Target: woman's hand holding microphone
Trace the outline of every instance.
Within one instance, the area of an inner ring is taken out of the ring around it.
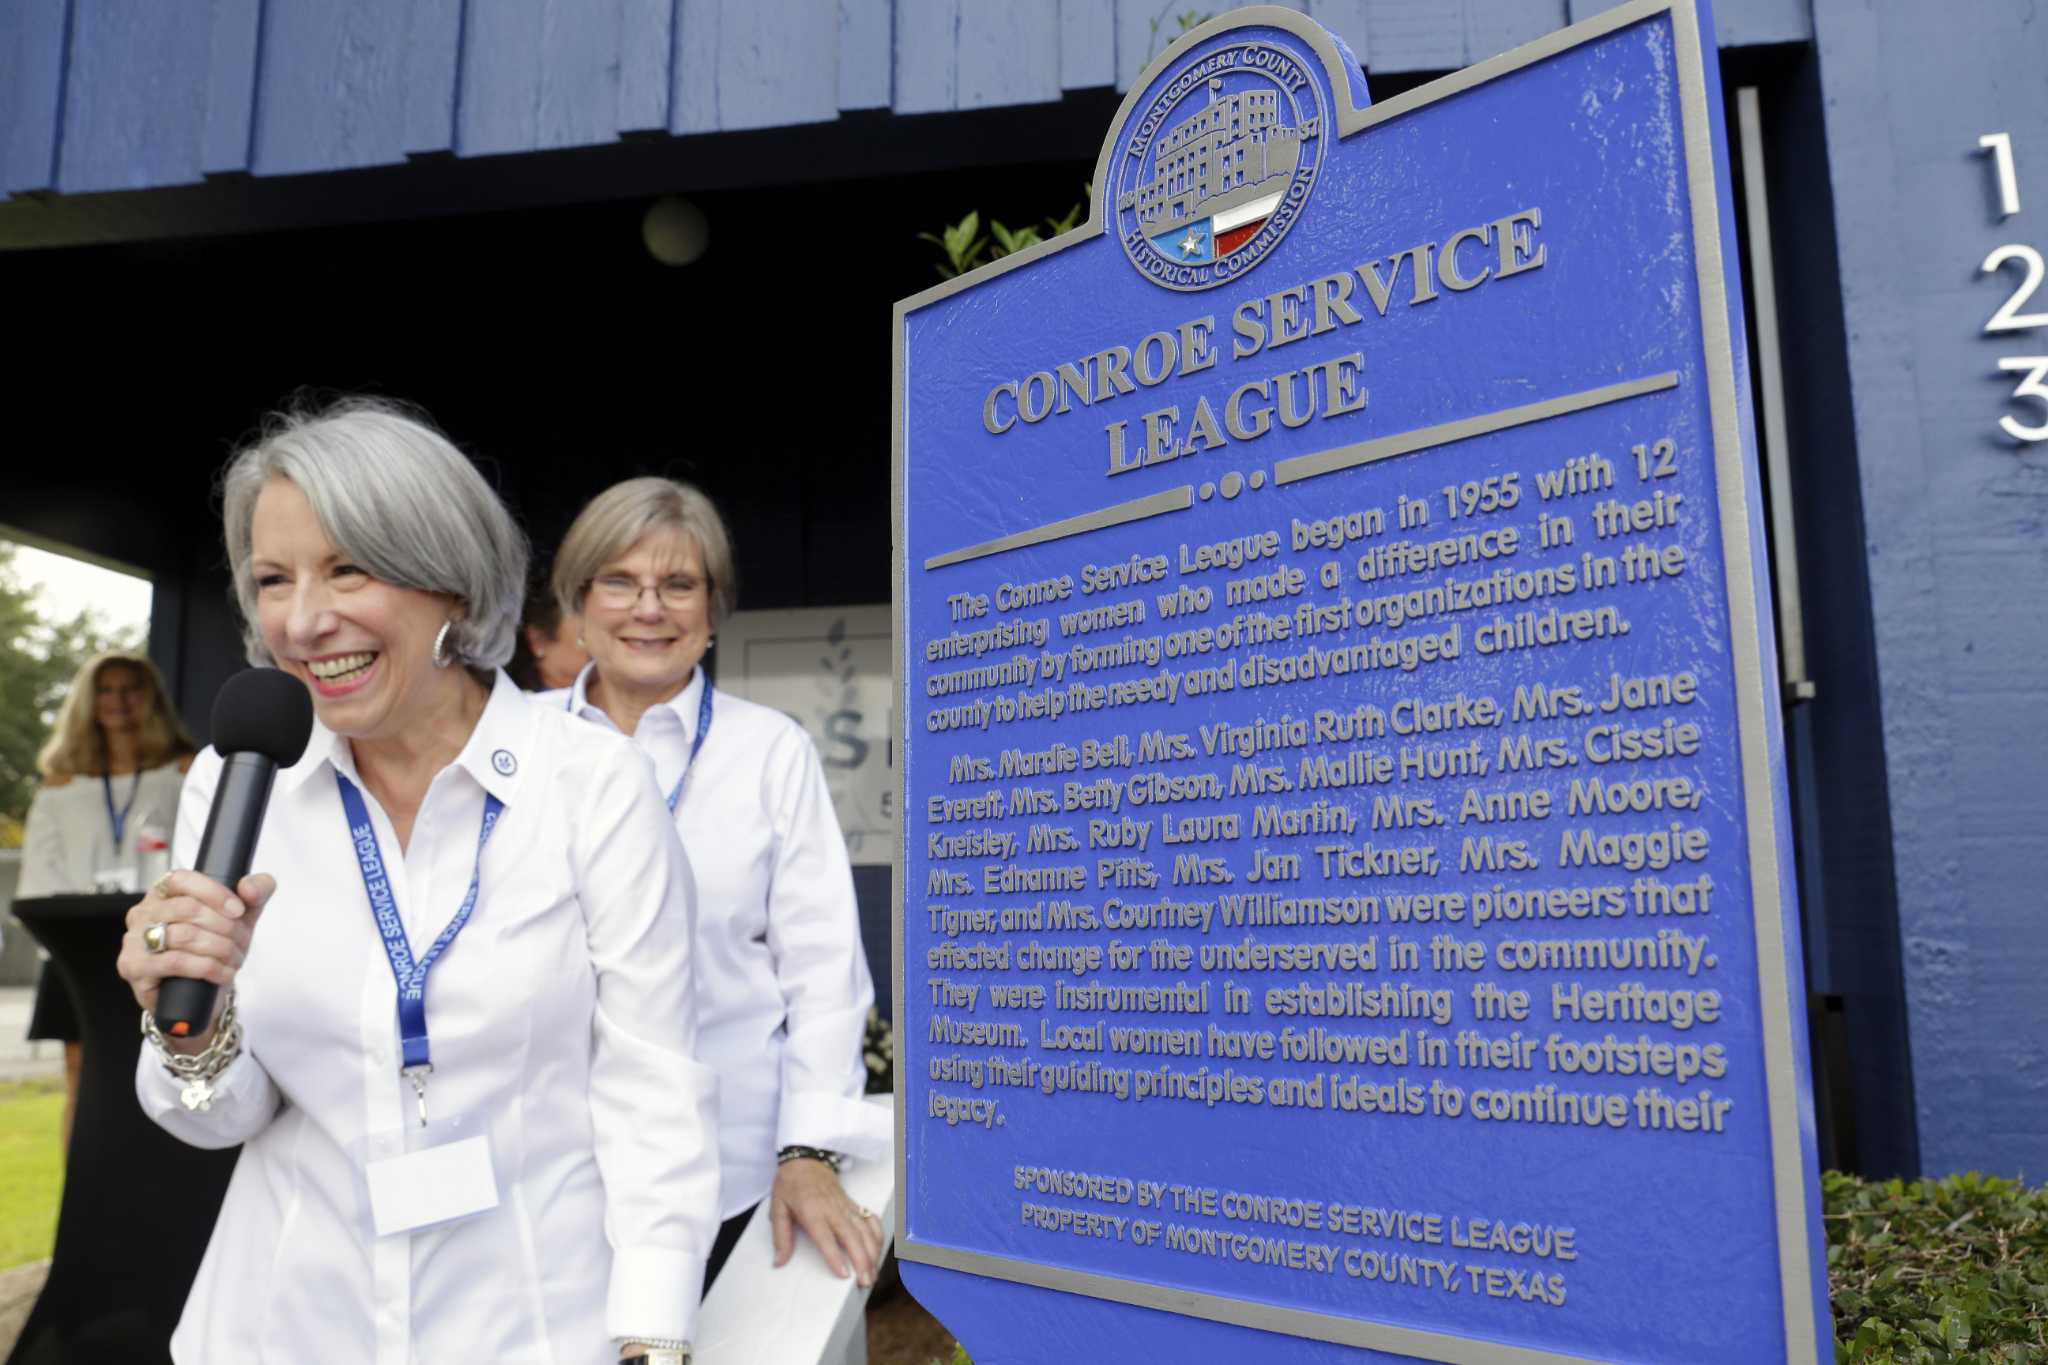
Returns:
[[[207,1048],[230,988],[244,961],[257,923],[277,884],[267,873],[244,876],[234,891],[194,870],[166,873],[126,914],[127,929],[116,966],[121,977],[128,982],[140,1007],[154,1014],[163,981],[176,977],[202,980],[221,988],[216,996],[214,1017],[203,1032],[163,1039],[168,1050],[189,1056]]]

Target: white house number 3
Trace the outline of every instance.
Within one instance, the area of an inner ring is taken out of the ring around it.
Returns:
[[[1986,323],[1983,330],[1987,334],[2048,328],[2048,312],[2025,312],[2048,272],[2041,251],[2030,244],[2012,243],[1996,247],[1982,262],[1980,272],[1993,275],[2009,264],[2017,264],[2021,277],[2017,287]],[[2001,357],[1997,362],[2000,372],[2021,375],[2008,401],[2033,400],[2041,406],[2042,421],[2031,426],[2012,415],[2001,416],[1999,427],[2016,441],[2033,442],[2048,440],[2048,355]],[[2021,209],[2010,134],[1996,133],[1979,137],[1978,147],[1989,152],[2002,220],[2017,215]]]

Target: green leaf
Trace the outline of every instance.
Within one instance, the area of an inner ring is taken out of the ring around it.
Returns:
[[[972,242],[978,234],[979,228],[978,212],[970,211],[960,222],[946,230],[947,245],[949,249],[957,253],[966,250],[966,244]]]
[[[1969,1316],[1958,1308],[1951,1308],[1940,1318],[1941,1343],[1948,1352],[1957,1353],[1965,1350],[1969,1347],[1971,1336]]]
[[[977,212],[970,212],[958,223],[945,226],[937,237],[927,231],[917,234],[919,240],[930,242],[939,247],[945,258],[934,266],[941,278],[952,278],[974,267],[987,241],[980,236],[980,220]]]
[[[997,259],[1036,244],[1041,240],[1036,228],[1028,226],[1014,231],[1009,230],[1000,222],[992,221],[990,227],[999,249],[991,254]]]

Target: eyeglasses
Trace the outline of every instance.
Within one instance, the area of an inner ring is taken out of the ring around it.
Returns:
[[[656,583],[647,583],[625,574],[607,574],[595,578],[590,585],[590,597],[598,605],[615,610],[629,609],[637,605],[643,593],[651,589],[665,608],[678,609],[689,606],[698,600],[706,585],[702,580],[686,575],[669,576]]]

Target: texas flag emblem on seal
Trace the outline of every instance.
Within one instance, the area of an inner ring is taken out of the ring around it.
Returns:
[[[1134,263],[1158,282],[1178,289],[1205,289],[1247,269],[1276,244],[1300,208],[1314,179],[1322,120],[1321,100],[1304,62],[1274,45],[1239,42],[1197,61],[1170,80],[1144,110],[1123,153],[1117,201],[1119,233]]]

